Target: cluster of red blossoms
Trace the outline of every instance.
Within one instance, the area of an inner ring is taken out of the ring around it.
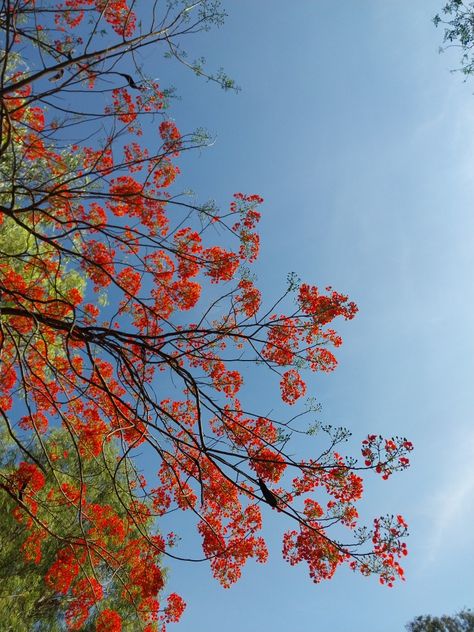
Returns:
[[[410,462],[407,454],[413,450],[413,444],[405,438],[396,437],[389,439],[384,439],[383,436],[371,434],[362,442],[362,453],[366,467],[374,468],[377,473],[382,474],[382,479],[387,480],[394,471],[399,471],[407,468]]]
[[[113,29],[117,34],[126,37],[131,37],[134,33],[136,29],[136,15],[128,6],[126,0],[65,0],[64,4],[60,3],[56,3],[55,23],[57,28],[61,31],[66,31],[78,27],[84,19],[85,11],[92,7],[96,10]]]

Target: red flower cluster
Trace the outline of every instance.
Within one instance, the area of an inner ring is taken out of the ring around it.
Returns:
[[[128,6],[125,0],[65,0],[64,4],[60,3],[56,3],[55,23],[59,31],[66,31],[78,27],[81,23],[85,15],[85,11],[92,7],[99,13],[118,35],[125,37],[131,37],[134,33],[136,29],[136,15]]]
[[[99,615],[96,622],[96,632],[122,632],[122,620],[119,614],[111,609],[104,609]]]
[[[283,374],[280,384],[282,400],[290,405],[294,404],[297,400],[306,393],[306,385],[302,379],[298,371],[294,369],[290,369]]]
[[[365,463],[366,467],[374,468],[377,473],[382,474],[382,479],[387,480],[394,471],[399,471],[405,469],[409,466],[409,459],[406,455],[413,450],[413,444],[405,438],[396,437],[389,439],[385,439],[381,436],[371,434],[362,443],[362,454],[365,459]]]
[[[179,155],[179,152],[182,146],[181,135],[175,123],[169,120],[164,120],[159,127],[159,133],[163,141],[163,154],[170,154],[175,157]]]

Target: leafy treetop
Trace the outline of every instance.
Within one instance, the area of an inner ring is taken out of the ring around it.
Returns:
[[[452,616],[445,615],[440,617],[435,617],[427,615],[417,617],[406,625],[407,632],[474,632],[474,613],[470,610],[462,610]]]
[[[474,70],[474,57],[473,53],[474,37],[474,3],[460,0],[449,0],[443,7],[440,13],[433,18],[434,25],[439,27],[440,23],[444,28],[444,40],[445,48],[455,47],[460,49],[461,53],[460,66],[459,70],[466,76],[473,74]]]

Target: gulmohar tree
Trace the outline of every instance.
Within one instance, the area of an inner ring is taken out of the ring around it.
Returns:
[[[262,197],[236,192],[225,209],[211,203],[200,205],[175,192],[180,154],[206,142],[201,134],[182,134],[168,113],[168,93],[146,73],[147,49],[159,50],[228,89],[233,84],[221,71],[208,74],[200,62],[189,62],[182,48],[182,39],[223,20],[217,1],[150,3],[119,0],[3,0],[0,15],[4,50],[1,58],[0,323],[1,364],[0,385],[1,423],[12,447],[3,460],[0,483],[8,528],[15,532],[14,544],[34,577],[42,576],[45,597],[70,604],[55,624],[71,629],[160,631],[179,618],[185,606],[180,596],[163,594],[163,562],[179,555],[173,534],[158,534],[159,517],[180,509],[195,523],[203,544],[197,559],[209,560],[215,578],[226,588],[238,579],[247,560],[266,561],[267,551],[262,533],[262,502],[295,524],[283,537],[283,556],[291,565],[306,561],[313,581],[331,578],[339,565],[346,563],[364,575],[375,573],[389,586],[404,573],[399,561],[406,553],[407,526],[401,515],[374,519],[372,528],[358,527],[357,502],[363,494],[363,473],[372,469],[385,479],[408,466],[412,444],[404,438],[370,435],[362,441],[363,462],[341,453],[350,433],[342,428],[320,427],[317,455],[299,459],[291,448],[293,435],[316,430],[304,425],[302,411],[281,420],[246,407],[244,379],[248,370],[276,381],[283,403],[291,407],[306,394],[305,372],[332,371],[337,363],[332,351],[343,343],[333,327],[335,318],[352,319],[358,310],[348,297],[328,287],[323,291],[290,275],[284,296],[269,305],[262,297],[251,269],[259,250],[258,226]]]

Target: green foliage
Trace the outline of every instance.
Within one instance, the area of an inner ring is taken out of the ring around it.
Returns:
[[[168,0],[169,7],[174,9],[179,8],[182,12],[183,24],[191,23],[197,19],[193,28],[198,24],[200,29],[206,31],[214,27],[219,27],[223,25],[226,17],[225,11],[220,0]],[[206,65],[206,59],[201,56],[189,62],[187,51],[182,48],[179,43],[168,41],[169,49],[164,53],[165,58],[172,59],[176,59],[198,76],[206,78],[209,81],[216,83],[225,91],[231,90],[237,92],[241,89],[232,78],[221,68],[214,72],[208,72]]]
[[[465,3],[461,0],[450,0],[433,19],[435,26],[444,25],[444,37],[443,41],[445,45],[441,50],[445,48],[456,47],[461,49],[460,71],[466,75],[470,75],[474,73],[474,54],[473,50],[474,42],[474,2]]]
[[[434,617],[427,615],[417,617],[405,626],[408,632],[474,632],[474,613],[469,610],[463,610],[453,616],[449,616],[445,615],[440,617]]]
[[[43,543],[41,560],[37,563],[25,561],[20,549],[29,532],[25,525],[18,522],[12,513],[17,503],[5,493],[0,493],[0,510],[2,518],[2,527],[0,534],[0,632],[64,632],[66,628],[64,615],[71,601],[71,596],[57,593],[46,584],[45,577],[59,550],[65,546],[62,538],[80,537],[82,527],[80,522],[84,520],[73,506],[59,503],[55,512],[50,501],[49,528],[56,533],[57,538],[46,538]],[[118,447],[112,443],[106,443],[100,456],[96,458],[80,459],[78,455],[66,452],[71,446],[70,433],[65,429],[56,429],[40,440],[36,438],[29,448],[48,473],[47,481],[54,477],[57,483],[79,486],[81,481],[87,490],[88,502],[111,506],[120,517],[127,518],[126,508],[131,501],[130,482],[136,479],[136,473],[131,470],[129,461],[122,459],[118,468]],[[106,597],[101,603],[102,608],[118,609],[123,617],[123,632],[135,632],[136,624],[133,604],[123,598],[123,587],[119,572],[108,577],[104,584],[106,588]],[[24,457],[2,427],[0,431],[0,483]],[[48,452],[58,455],[53,472],[49,467],[41,443],[45,444]],[[85,632],[95,630],[93,616],[81,629]],[[47,483],[45,490],[52,489]]]
[[[48,260],[55,251],[53,246],[50,246],[43,241],[39,243],[29,229],[24,228],[11,218],[7,217],[0,226],[0,265],[7,262],[10,269],[21,275],[25,282],[29,285],[39,283],[43,286],[51,300],[58,299],[65,299],[69,291],[75,288],[83,295],[86,285],[86,279],[76,270],[68,270],[63,266],[61,275],[54,274],[46,275],[44,269],[31,264],[32,260]],[[8,305],[8,300],[4,296],[3,305]]]

